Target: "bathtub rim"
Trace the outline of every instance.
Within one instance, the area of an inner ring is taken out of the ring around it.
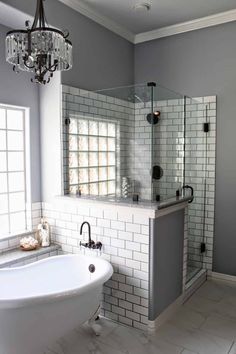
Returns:
[[[67,255],[58,255],[37,261],[20,267],[8,268],[0,269],[0,280],[1,278],[1,273],[5,273],[32,267],[39,264],[46,263],[54,259],[63,258],[84,258],[94,260],[95,265],[96,260],[105,264],[104,273],[94,280],[82,286],[65,289],[59,292],[53,292],[49,294],[43,294],[31,296],[24,296],[17,298],[10,299],[4,298],[0,298],[0,310],[18,308],[40,304],[44,303],[48,303],[52,302],[59,301],[81,295],[89,291],[94,291],[95,289],[102,288],[103,284],[110,279],[113,273],[113,268],[111,264],[106,260],[100,257],[84,255],[82,254],[69,254]]]

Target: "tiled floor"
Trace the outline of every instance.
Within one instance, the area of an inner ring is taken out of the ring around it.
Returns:
[[[55,348],[49,350],[44,354],[136,354],[232,354],[236,354],[236,283],[228,283],[217,281],[207,281],[188,301],[170,321],[164,325],[153,335],[149,335],[131,328],[120,325],[105,319],[99,321],[102,327],[102,332],[100,337],[96,337],[89,327],[85,326],[75,331],[65,338],[59,340]]]

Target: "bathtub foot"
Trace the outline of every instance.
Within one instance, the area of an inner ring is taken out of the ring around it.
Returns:
[[[95,324],[91,325],[91,327],[94,332],[96,336],[100,336],[101,334],[101,326],[97,324],[93,323]]]
[[[92,317],[88,322],[88,324],[91,328],[95,334],[96,336],[100,336],[101,332],[101,326],[99,324],[95,323],[99,318],[99,315],[98,315],[100,312],[100,305]]]

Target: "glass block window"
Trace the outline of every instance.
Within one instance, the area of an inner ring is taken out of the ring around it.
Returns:
[[[12,107],[7,107],[0,104],[0,237],[13,233],[26,230],[26,196],[25,173],[25,110]]]
[[[70,117],[69,134],[68,148],[69,152],[69,191],[71,194],[75,194],[79,192],[83,195],[106,196],[116,194],[116,165],[117,143],[117,124],[113,122],[97,119],[92,119],[83,117],[79,118]]]

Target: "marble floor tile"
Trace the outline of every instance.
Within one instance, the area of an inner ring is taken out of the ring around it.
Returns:
[[[231,349],[232,341],[219,337],[207,332],[203,331],[199,329],[185,329],[180,327],[174,326],[169,323],[167,323],[160,328],[156,335],[156,336],[176,345],[181,346],[191,351],[196,352],[200,354],[226,354]]]
[[[232,341],[236,340],[236,320],[234,320],[224,317],[215,314],[208,317],[207,319],[201,327],[201,330],[205,331],[212,334],[229,340]]]
[[[217,309],[219,302],[214,301],[198,296],[195,294],[185,303],[184,307],[190,308],[191,309],[199,313],[200,313],[206,318],[211,314],[215,313]]]
[[[157,338],[155,334],[153,335],[148,335],[140,331],[131,328],[120,326],[112,332],[109,336],[105,338],[106,343],[115,348],[116,348],[125,353],[134,354],[180,354],[184,348],[167,342],[161,338]],[[100,338],[97,340],[100,341]]]
[[[234,296],[227,296],[222,299],[218,304],[215,312],[225,317],[228,317],[236,320],[236,295]]]
[[[53,347],[47,349],[44,354],[236,354],[236,284],[232,283],[218,282],[211,281],[204,284],[181,308],[168,322],[159,328],[157,332],[151,335],[135,329],[121,325],[109,320],[102,318],[97,322],[101,327],[101,335],[97,337],[88,325],[81,326],[56,342]]]
[[[236,354],[236,345],[235,341],[232,345],[231,349],[228,354]]]
[[[209,300],[218,301],[222,300],[223,299],[225,295],[225,291],[223,286],[217,282],[213,281],[207,281],[199,288],[195,294],[197,296],[203,297]]]
[[[186,307],[188,306],[184,306],[170,319],[169,323],[178,326],[185,328],[200,328],[200,327],[206,320],[207,316],[205,316],[201,313],[196,311],[191,308]]]
[[[227,296],[236,296],[236,285],[232,282],[227,282],[219,280],[209,280],[203,284],[197,291],[195,294],[197,296],[203,297],[209,300],[217,301],[221,300]]]

